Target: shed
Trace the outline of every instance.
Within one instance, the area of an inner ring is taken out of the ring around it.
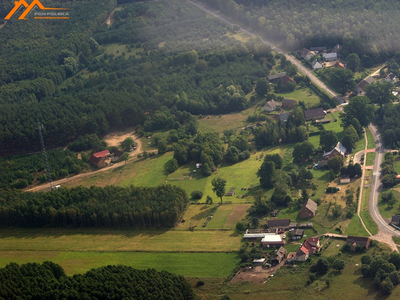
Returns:
[[[304,233],[304,229],[296,229],[293,234],[292,239],[293,240],[299,240],[303,238]]]
[[[344,175],[340,177],[340,184],[346,184],[350,183],[350,177],[345,175]]]
[[[396,216],[392,216],[391,220],[391,224],[398,226],[400,225],[400,215],[394,215]]]
[[[285,229],[289,229],[290,221],[290,219],[276,219],[274,220],[268,220],[267,223],[269,228],[274,228]]]
[[[264,263],[266,259],[264,258],[260,258],[262,259],[254,259],[253,261],[253,265],[256,266],[262,266]]]

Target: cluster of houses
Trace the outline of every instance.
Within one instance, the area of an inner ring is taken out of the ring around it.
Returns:
[[[365,79],[364,79],[356,85],[356,93],[359,94],[363,94],[365,93],[365,89],[367,86],[376,82],[376,80],[374,77],[370,76]],[[387,82],[396,83],[397,81],[397,76],[392,73],[390,73],[386,75],[386,76],[383,80]],[[395,93],[394,95],[396,96],[398,92],[393,92]]]
[[[309,61],[311,61],[311,65],[314,71],[323,68],[323,65],[329,66],[333,66],[337,68],[345,68],[344,64],[339,61],[338,58],[337,52],[339,51],[341,47],[340,45],[336,45],[333,49],[329,49],[326,47],[311,47],[310,49],[304,48],[301,52],[301,56],[304,60]],[[322,55],[323,63],[320,62],[320,58],[316,58],[316,55],[322,51]]]

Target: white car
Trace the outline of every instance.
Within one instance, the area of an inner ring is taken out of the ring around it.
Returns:
[[[282,238],[285,239],[286,239],[286,235],[283,235]]]

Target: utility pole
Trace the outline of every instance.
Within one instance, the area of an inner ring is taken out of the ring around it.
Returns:
[[[44,161],[47,178],[47,181],[50,185],[50,190],[52,190],[52,179],[47,155],[43,138],[42,131],[42,124],[38,121],[37,120],[39,136],[40,140],[42,156]]]

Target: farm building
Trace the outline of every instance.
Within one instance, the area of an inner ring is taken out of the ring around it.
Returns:
[[[284,241],[282,239],[280,235],[276,234],[266,234],[264,238],[261,241],[262,246],[267,248],[272,247],[282,246],[284,245]]]
[[[288,230],[289,228],[290,223],[290,219],[278,219],[274,220],[268,220],[267,223],[269,228],[276,228],[284,230]]]
[[[281,263],[283,259],[287,256],[287,250],[283,247],[281,246],[276,252],[274,256],[271,260],[271,265],[277,265]]]
[[[270,75],[268,76],[268,80],[271,82],[277,82],[277,81],[285,76],[286,76],[286,72],[281,72],[281,73]]]
[[[337,53],[335,52],[331,52],[333,53],[324,53],[323,56],[324,60],[328,62],[331,61],[336,61],[337,59]]]
[[[323,155],[324,160],[328,160],[328,159],[338,155],[340,155],[343,159],[347,153],[347,149],[346,148],[342,143],[338,142],[334,149],[328,152],[325,152]]]
[[[253,265],[256,266],[262,266],[264,263],[266,259],[264,258],[260,258],[262,259],[254,259],[253,261]]]
[[[369,76],[369,77],[363,80],[359,83],[357,84],[356,88],[356,92],[359,94],[364,92],[366,86],[375,82],[375,79],[373,77]]]
[[[310,120],[314,120],[321,119],[325,118],[326,114],[326,113],[323,108],[315,108],[317,109],[313,109],[305,110],[304,113],[305,119],[306,121]]]
[[[91,163],[99,168],[102,168],[107,166],[110,162],[110,154],[109,150],[104,150],[93,154],[92,155],[90,159],[90,163]]]
[[[351,245],[352,250],[356,250],[354,249],[358,246],[363,248],[368,249],[371,241],[369,237],[362,237],[348,236],[346,243]]]
[[[345,175],[344,175],[340,177],[340,184],[346,184],[350,183],[350,177]]]
[[[315,217],[315,216],[317,209],[317,203],[316,203],[312,200],[309,198],[304,204],[301,209],[299,213],[299,217],[302,218],[310,218]]]
[[[313,69],[313,70],[317,70],[322,68],[323,67],[321,63],[316,59],[314,59],[314,60],[311,64],[311,65]]]

